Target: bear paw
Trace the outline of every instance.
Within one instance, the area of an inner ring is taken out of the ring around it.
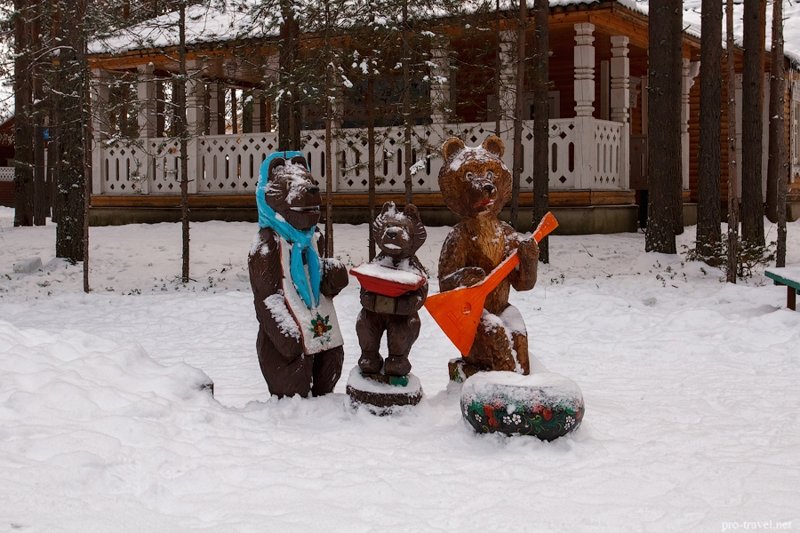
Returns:
[[[363,374],[376,374],[380,372],[383,366],[383,361],[379,354],[363,354],[357,363]]]
[[[409,361],[407,356],[388,356],[384,365],[384,373],[388,375],[397,376],[404,376],[410,373],[411,367],[410,361]]]

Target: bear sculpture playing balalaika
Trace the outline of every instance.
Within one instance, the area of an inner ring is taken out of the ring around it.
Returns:
[[[502,160],[504,145],[497,136],[489,136],[480,147],[467,147],[459,138],[451,138],[443,144],[443,165],[439,175],[439,186],[445,202],[449,209],[461,217],[461,221],[449,233],[441,251],[438,272],[441,292],[474,285],[482,280],[516,249],[520,258],[519,266],[489,294],[486,300],[474,344],[464,358],[451,362],[450,374],[453,379],[462,379],[482,370],[514,371],[524,375],[530,372],[527,331],[520,312],[508,302],[510,287],[520,292],[533,289],[537,278],[538,246],[533,239],[523,239],[511,226],[499,219],[498,215],[511,196],[511,174]]]

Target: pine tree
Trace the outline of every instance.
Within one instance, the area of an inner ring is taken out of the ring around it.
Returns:
[[[88,70],[86,56],[87,30],[85,23],[87,12],[87,0],[59,0],[58,11],[62,18],[59,52],[56,60],[54,85],[58,87],[56,113],[53,118],[53,126],[58,135],[59,163],[57,194],[61,208],[56,234],[56,256],[75,262],[84,260],[84,225],[86,221],[86,159],[85,126],[89,120],[86,105]]]
[[[764,226],[764,212],[762,191],[763,133],[763,85],[766,0],[751,0],[744,3],[744,29],[743,33],[744,57],[742,88],[742,197],[741,212],[742,234],[743,240],[751,245],[760,246],[765,245]]]
[[[678,0],[653,0],[650,4],[649,26],[648,123],[659,125],[651,129],[648,139],[648,173],[650,186],[648,223],[646,235],[646,251],[674,254],[676,250],[675,230],[676,212],[680,204],[680,196],[675,197],[680,188],[681,173],[680,169],[681,153],[680,119],[681,89],[682,2]]]
[[[14,28],[14,65],[15,133],[15,209],[14,226],[32,226],[34,213],[33,166],[33,142],[32,111],[33,101],[31,77],[31,50],[29,46],[30,26],[34,6],[24,0],[14,0],[13,24]]]
[[[703,0],[701,16],[701,88],[699,149],[698,160],[698,200],[697,251],[701,258],[711,257],[721,240],[721,211],[720,178],[721,160],[720,143],[721,133],[722,25],[722,0]]]
[[[534,98],[533,151],[534,204],[533,213],[533,227],[536,227],[549,208],[549,153],[549,100],[548,95],[549,81],[549,5],[547,0],[535,0],[534,7],[535,27],[533,89]],[[539,245],[540,253],[539,258],[542,263],[549,263],[549,241],[546,237]]]
[[[279,53],[279,83],[281,88],[278,105],[278,150],[300,150],[301,125],[300,88],[298,83],[299,73],[298,56],[300,29],[300,24],[296,17],[296,8],[294,0],[280,0],[279,4],[282,20],[280,28]]]
[[[733,0],[726,0],[726,58],[727,92],[728,101],[727,108],[728,123],[727,140],[728,184],[727,253],[726,278],[728,283],[736,283],[738,264],[739,234],[739,202],[736,183],[737,177],[736,122],[736,97],[734,22],[734,7]]]
[[[769,182],[774,183],[775,199],[774,215],[778,226],[776,261],[776,267],[784,267],[786,263],[787,216],[786,207],[788,172],[789,168],[788,164],[784,112],[785,96],[786,92],[784,58],[783,13],[783,0],[773,0],[772,23],[772,51],[770,97],[770,137]]]
[[[179,7],[178,27],[179,33],[178,51],[179,55],[179,75],[176,85],[177,93],[176,98],[177,104],[176,115],[176,134],[180,140],[180,177],[181,211],[182,258],[181,280],[185,285],[190,279],[190,237],[188,184],[189,180],[188,171],[188,137],[186,109],[187,69],[186,22],[186,5],[184,0]]]

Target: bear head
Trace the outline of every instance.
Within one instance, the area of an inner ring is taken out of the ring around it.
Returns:
[[[305,159],[299,155],[288,160],[278,157],[271,161],[268,171],[268,180],[265,192],[266,203],[278,214],[284,218],[291,226],[303,230],[313,227],[319,222],[321,199],[319,188],[316,181],[308,170]]]
[[[416,207],[412,204],[406,205],[403,211],[399,211],[393,202],[386,202],[383,207],[381,212],[376,218],[372,226],[373,238],[380,249],[385,255],[395,258],[405,258],[412,257],[425,241],[427,236],[426,231]]]
[[[466,147],[462,140],[454,137],[449,139],[443,144],[442,151],[444,161],[438,177],[439,186],[444,200],[449,209],[462,217],[473,217],[481,215],[492,215],[496,217],[511,197],[511,173],[503,162],[504,144],[499,137],[493,135],[486,138],[480,147]]]

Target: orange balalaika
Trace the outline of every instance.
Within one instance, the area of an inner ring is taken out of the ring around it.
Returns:
[[[441,293],[429,296],[425,302],[425,307],[443,331],[459,350],[462,355],[468,354],[474,342],[486,298],[511,272],[519,263],[519,258],[516,250],[488,274],[484,280],[477,284],[469,287],[461,287]],[[531,237],[538,243],[555,229],[558,225],[556,218],[551,212],[547,212]]]

